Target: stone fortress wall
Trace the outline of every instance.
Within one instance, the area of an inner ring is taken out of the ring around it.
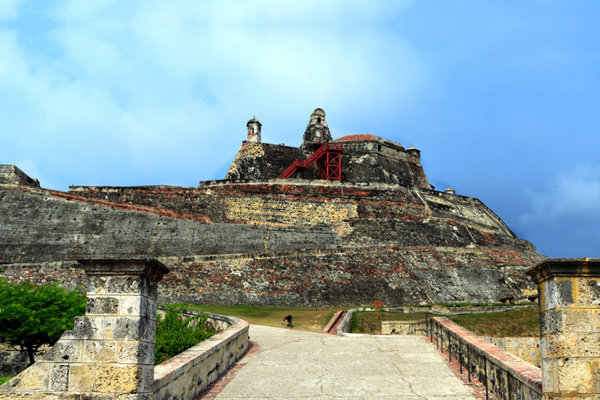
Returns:
[[[0,171],[0,255],[4,275],[16,279],[28,279],[23,270],[40,283],[51,278],[44,275],[45,263],[62,263],[97,254],[130,255],[143,254],[160,259],[173,268],[161,285],[162,299],[198,303],[239,303],[313,306],[370,303],[374,300],[395,304],[496,301],[507,296],[521,297],[534,286],[519,273],[543,259],[529,242],[517,238],[501,219],[478,199],[433,190],[420,163],[420,151],[412,147],[407,150],[399,143],[371,135],[347,136],[332,142],[346,145],[341,158],[341,181],[318,180],[316,164],[297,173],[295,178],[277,179],[294,161],[305,159],[323,143],[332,140],[323,109],[314,110],[300,148],[260,143],[261,124],[254,118],[248,122],[248,141],[244,142],[224,181],[201,182],[198,187],[148,186],[126,187],[71,186],[68,193],[37,188],[25,174],[18,183],[5,184],[19,169],[6,165]]]
[[[325,185],[318,181],[290,180],[283,184],[274,181],[246,183],[208,182],[197,188],[155,187],[72,187],[68,193],[22,187],[1,187],[0,256],[4,263],[2,275],[14,280],[29,279],[42,283],[60,275],[66,282],[78,279],[67,269],[61,272],[60,261],[107,252],[124,255],[142,253],[158,258],[170,266],[172,271],[161,284],[161,301],[227,304],[237,303],[316,306],[369,303],[376,298],[389,304],[410,304],[438,302],[493,302],[510,295],[520,297],[522,290],[533,288],[520,272],[541,259],[531,244],[516,237],[497,216],[477,199],[423,189],[410,189],[388,184],[356,185],[338,183]]]

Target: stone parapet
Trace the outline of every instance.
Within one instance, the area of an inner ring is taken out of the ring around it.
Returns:
[[[529,400],[535,400],[542,399],[542,370],[514,355],[509,353],[462,327],[443,317],[428,318],[427,322],[419,321],[421,331],[425,322],[426,335],[432,337],[434,345],[443,349],[462,363],[469,372],[500,400],[510,400],[514,399]]]
[[[541,315],[540,320],[544,399],[596,399],[600,397],[600,338],[600,259],[582,258],[578,259],[557,258],[544,261],[527,272],[537,284],[540,297],[539,303]]]
[[[79,260],[87,277],[86,283],[88,300],[85,317],[76,317],[73,330],[65,332],[49,352],[33,365],[0,387],[0,398],[7,397],[16,398],[29,397],[34,393],[36,399],[78,398],[87,397],[128,399],[149,399],[153,394],[154,358],[157,284],[168,271],[167,267],[156,260],[147,257],[101,258]]]
[[[153,400],[168,400],[176,398],[180,400],[194,400],[209,385],[216,380],[218,376],[232,366],[244,354],[248,347],[248,334],[249,324],[241,319],[211,314],[211,319],[227,325],[227,329],[155,367],[153,389],[154,395]]]

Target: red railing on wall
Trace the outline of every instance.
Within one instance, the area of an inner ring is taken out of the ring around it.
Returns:
[[[289,178],[294,175],[297,171],[306,169],[314,163],[316,162],[319,169],[319,175],[320,179],[333,180],[341,180],[341,156],[343,149],[343,145],[335,143],[326,143],[305,160],[297,160],[281,174],[280,178]]]

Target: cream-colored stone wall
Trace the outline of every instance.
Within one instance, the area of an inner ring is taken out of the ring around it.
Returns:
[[[226,330],[193,347],[165,362],[155,367],[153,390],[153,400],[167,400],[175,398],[182,400],[193,400],[222,373],[234,364],[244,353],[248,346],[248,330],[249,326],[246,321],[232,317],[217,316],[213,315],[212,318],[221,319],[223,324],[229,326]]]

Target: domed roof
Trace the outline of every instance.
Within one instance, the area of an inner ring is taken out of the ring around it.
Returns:
[[[256,124],[262,125],[259,121],[259,120],[255,118],[255,117],[254,115],[252,119],[248,121],[247,126],[251,124],[252,123],[258,123]]]
[[[324,110],[320,108],[316,108],[311,114],[311,116],[316,115],[318,115],[324,117],[326,115]]]

